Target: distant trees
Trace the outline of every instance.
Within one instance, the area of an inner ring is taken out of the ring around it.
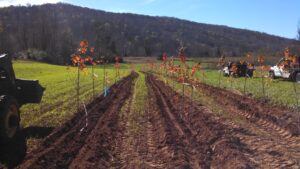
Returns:
[[[0,22],[0,54],[4,52],[3,50],[2,52],[3,48],[3,44],[2,44],[4,41],[2,33],[3,33],[4,29],[4,28],[1,21]]]
[[[0,52],[4,52],[16,56],[20,56],[58,64],[64,64],[70,61],[70,56],[77,46],[77,42],[83,39],[88,40],[92,46],[96,47],[95,57],[103,56],[113,58],[117,55],[122,56],[157,56],[165,51],[170,55],[177,55],[177,50],[180,45],[178,40],[182,40],[187,48],[186,54],[192,57],[217,57],[222,55],[227,56],[240,56],[250,51],[257,51],[261,49],[272,54],[287,46],[292,40],[268,35],[263,33],[231,28],[227,27],[202,24],[171,18],[163,17],[153,17],[130,14],[117,14],[100,11],[60,3],[58,4],[48,4],[40,6],[16,7],[12,7],[0,8]]]
[[[4,28],[1,21],[0,22],[0,32],[1,34],[4,30]]]

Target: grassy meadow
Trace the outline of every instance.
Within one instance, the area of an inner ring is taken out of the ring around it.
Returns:
[[[34,79],[39,80],[42,86],[46,88],[41,104],[28,104],[21,107],[21,123],[22,127],[35,126],[42,126],[53,127],[61,125],[66,120],[70,118],[77,111],[76,96],[77,68],[74,67],[60,66],[28,61],[17,61],[12,64],[17,78],[30,79]],[[80,72],[80,101],[86,104],[93,99],[92,78],[91,67],[88,67],[85,72]],[[104,65],[97,65],[94,70],[95,92],[96,96],[103,93],[103,71]],[[107,85],[112,85],[117,80],[115,71],[112,65],[106,65],[106,69],[108,74],[109,84]],[[129,65],[122,64],[120,71],[120,76],[123,77],[130,73]]]

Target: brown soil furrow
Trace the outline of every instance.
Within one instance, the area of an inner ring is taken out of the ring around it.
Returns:
[[[125,109],[120,112],[119,116],[118,129],[116,136],[116,138],[121,138],[116,141],[116,146],[114,149],[114,154],[116,154],[116,156],[117,160],[115,160],[113,166],[124,166],[126,165],[128,160],[122,155],[121,155],[123,152],[123,147],[125,147],[125,145],[126,137],[124,136],[126,129],[126,123],[130,117],[128,116],[132,102],[133,97],[130,97],[126,102],[124,106]],[[123,167],[118,167],[121,168]]]
[[[299,167],[300,153],[300,147],[299,138],[295,136],[293,137],[289,134],[287,134],[287,130],[283,129],[277,125],[262,119],[260,119],[257,121],[253,121],[249,115],[243,111],[236,111],[235,107],[230,102],[227,97],[217,96],[217,91],[215,94],[210,94],[206,91],[201,90],[202,92],[215,99],[227,104],[219,104],[224,108],[223,110],[229,113],[230,117],[226,116],[222,117],[221,122],[233,128],[232,134],[240,139],[243,144],[246,144],[253,154],[250,153],[248,157],[253,160],[256,164],[262,168],[276,168],[295,167]],[[218,115],[209,111],[204,111],[210,113],[214,116]],[[277,137],[280,132],[282,137]],[[198,105],[194,105],[198,107],[203,107]],[[238,122],[233,119],[239,119]],[[220,119],[219,117],[215,117],[216,119]],[[230,97],[231,100],[235,98]],[[189,105],[190,108],[193,105]]]
[[[64,125],[56,130],[48,137],[44,140],[38,149],[34,151],[26,157],[25,161],[21,164],[19,168],[64,168],[68,167],[71,162],[76,155],[79,151],[86,143],[86,139],[94,129],[98,123],[99,117],[100,119],[105,111],[114,105],[108,104],[114,100],[120,100],[120,105],[123,97],[129,94],[124,92],[124,88],[128,88],[134,76],[132,73],[130,76],[124,79],[111,87],[110,91],[110,95],[105,98],[101,97],[89,105],[87,107],[89,114],[89,123],[88,127],[81,132],[80,131],[85,125],[85,113],[83,112],[78,113],[77,115]]]
[[[46,138],[44,140],[41,144],[45,147],[49,146],[54,143],[57,139],[57,138],[61,137],[71,129],[69,128],[74,128],[74,125],[79,125],[79,122],[77,121],[84,121],[85,123],[85,113],[82,109],[82,111],[74,115],[75,116],[66,123],[60,127],[58,128],[51,134]],[[106,101],[107,103],[109,99],[107,97],[105,98],[102,94],[101,96],[95,99],[92,103],[88,104],[86,108],[87,108],[89,112],[91,112],[91,109],[96,109],[95,106],[96,105],[106,99]],[[120,90],[115,90],[121,88],[123,84],[126,79],[123,80],[113,85],[111,88],[112,91],[116,91],[117,92],[111,94],[113,95],[117,95],[115,94]],[[89,120],[94,121],[98,119],[100,114],[98,113],[89,113]]]
[[[247,112],[249,111],[248,107],[255,107],[257,103],[249,102],[252,100],[249,98],[244,99],[249,103],[244,103],[243,106],[239,106],[238,99],[242,99],[243,97],[222,89],[219,89],[223,94],[218,95],[218,88],[214,88],[214,93],[211,90],[205,91],[209,88],[202,89],[201,87],[201,91],[208,96],[212,97],[215,101],[221,105],[230,113],[237,117],[240,115],[245,117],[245,123],[249,124],[247,128],[252,128],[253,132],[262,130],[261,133],[267,133],[267,135],[263,135],[260,137],[271,136],[266,139],[275,145],[279,146],[281,150],[277,150],[284,156],[290,160],[294,161],[294,165],[300,165],[300,138],[296,135],[292,136],[291,130],[288,130],[288,128],[283,128],[282,126],[276,125],[274,121],[270,122],[271,121],[265,119],[259,115],[254,117],[250,114],[253,112]],[[270,112],[274,109],[263,112],[266,109],[268,109],[272,106],[265,104],[267,106],[259,105],[258,109],[262,112],[257,112],[257,114],[261,114]],[[273,114],[276,116],[281,113],[281,116],[285,116],[284,113],[287,113],[287,110],[280,109],[275,106],[276,110],[273,110],[277,112]],[[286,125],[290,122],[285,122]],[[292,114],[289,111],[288,114]],[[284,125],[284,122],[280,123]],[[225,93],[227,95],[222,95]],[[269,117],[268,115],[264,117]],[[210,95],[209,91],[211,91]],[[234,96],[230,96],[231,94]],[[229,96],[231,97],[225,97]]]
[[[276,105],[272,105],[262,101],[257,100],[231,92],[227,90],[207,85],[202,83],[198,83],[197,86],[205,94],[211,97],[220,104],[229,109],[246,117],[254,122],[259,120],[264,123],[268,125],[274,129],[280,127],[282,131],[285,130],[285,132],[277,133],[283,137],[299,136],[300,132],[299,119],[299,113],[298,113],[286,107],[281,107]],[[289,131],[289,134],[285,133]]]
[[[178,130],[176,134],[181,138],[182,142],[185,146],[189,145],[188,148],[185,153],[187,156],[189,164],[191,168],[208,168],[210,164],[209,165],[210,158],[209,160],[209,155],[205,155],[210,153],[209,147],[205,147],[197,145],[192,137],[192,135],[191,131],[182,121],[179,117],[172,113],[168,104],[167,103],[166,98],[162,95],[161,91],[157,85],[152,78],[148,76],[147,80],[152,88],[153,91],[158,102],[157,103],[159,106],[160,112],[164,113],[163,114],[164,119],[169,123],[170,127],[174,127]]]
[[[165,112],[161,112],[160,110],[160,106],[158,103],[159,101],[153,91],[152,87],[151,87],[148,82],[149,98],[149,105],[151,105],[151,107],[148,116],[149,114],[149,119],[153,128],[153,130],[157,136],[157,143],[158,153],[160,154],[160,158],[165,159],[167,159],[164,164],[169,168],[182,168],[187,167],[185,168],[190,168],[189,163],[189,158],[188,158],[186,150],[181,137],[179,136],[178,131],[174,130],[174,127],[170,121],[166,119],[165,114]]]
[[[157,137],[158,135],[156,134],[157,130],[155,130],[154,122],[153,124],[152,120],[155,117],[151,117],[151,115],[149,111],[144,112],[146,113],[145,115],[147,119],[146,124],[146,138],[147,142],[146,159],[146,164],[151,167],[159,169],[161,168],[162,169],[166,168],[166,164],[164,164],[163,158],[163,154],[160,155],[158,152],[159,138]],[[152,115],[153,116],[153,113]]]
[[[144,160],[146,156],[142,154],[141,148],[146,145],[146,143],[141,141],[140,137],[141,133],[141,127],[142,127],[139,123],[141,119],[142,116],[137,116],[137,112],[133,112],[132,109],[134,103],[136,91],[135,92],[136,84],[133,92],[133,96],[129,99],[124,107],[126,108],[121,112],[121,116],[118,129],[119,128],[120,129],[119,136],[117,137],[122,138],[117,141],[114,154],[115,153],[118,160],[118,164],[114,165],[120,168],[144,168],[145,164]]]
[[[299,123],[300,117],[300,112],[296,112],[293,110],[287,107],[271,104],[265,101],[266,100],[261,100],[250,98],[246,96],[240,95],[224,89],[212,86],[202,83],[198,83],[194,85],[201,90],[201,92],[207,96],[212,98],[220,105],[236,114],[239,114],[244,116],[253,123],[261,124],[262,127],[265,126],[272,129],[273,131],[277,131],[278,136],[285,138],[289,138],[295,136],[300,136],[300,127]],[[171,79],[176,80],[174,77],[170,77]],[[193,83],[188,81],[186,82]]]
[[[213,167],[217,168],[222,166],[223,168],[236,167],[246,168],[252,166],[251,162],[248,161],[243,154],[239,149],[242,149],[242,146],[238,145],[239,143],[238,139],[230,136],[222,129],[227,126],[218,124],[218,121],[212,121],[212,120],[207,113],[203,113],[201,109],[197,109],[193,108],[192,117],[190,114],[182,113],[185,111],[180,111],[182,106],[175,102],[173,95],[174,91],[170,88],[166,86],[161,82],[154,80],[153,76],[149,76],[148,78],[150,82],[152,82],[158,92],[155,93],[160,97],[165,100],[166,104],[159,107],[163,109],[168,106],[168,109],[162,110],[163,114],[169,114],[166,112],[172,113],[176,121],[175,125],[180,125],[184,132],[183,140],[187,150],[188,157],[190,160],[190,164],[194,169],[198,165],[202,168],[206,168]],[[179,103],[185,99],[179,98]],[[174,121],[174,119],[169,117],[165,117],[166,119],[168,118]],[[160,101],[163,103],[165,101]]]
[[[110,103],[111,106],[106,110],[102,117],[98,122],[96,127],[88,137],[84,146],[83,146],[70,165],[70,168],[106,168],[111,166],[114,162],[116,160],[113,154],[113,148],[115,145],[114,143],[116,139],[116,133],[118,129],[118,122],[119,120],[118,115],[119,111],[125,102],[128,97],[132,94],[131,89],[133,84],[133,80],[125,82],[124,84],[126,87],[121,91],[114,98]],[[136,78],[137,74],[134,75]]]
[[[284,166],[294,167],[298,167],[297,161],[297,157],[291,155],[289,151],[286,147],[290,145],[286,145],[275,137],[271,135],[267,132],[257,126],[245,121],[241,124],[232,122],[230,119],[222,118],[223,123],[227,124],[233,127],[234,131],[234,135],[240,138],[242,143],[246,144],[253,153],[254,154],[250,154],[250,158],[254,160],[260,168],[284,168]]]
[[[162,143],[158,142],[155,142],[152,151],[148,151],[148,139],[151,138],[151,141],[161,139],[158,133],[164,133],[164,124],[162,124],[160,118],[150,123],[155,123],[154,128],[159,125],[155,124],[161,124],[162,128],[158,128],[148,138],[145,125],[147,119],[145,114],[137,114],[141,112],[134,112],[132,107],[134,104],[135,98],[135,94],[127,100],[120,113],[114,110],[113,110],[102,116],[105,118],[99,122],[96,128],[86,141],[88,143],[81,150],[70,166],[70,168],[174,168],[182,163],[173,164],[172,162],[167,162],[171,159],[172,151],[161,150],[158,145]],[[151,155],[151,159],[147,157]]]

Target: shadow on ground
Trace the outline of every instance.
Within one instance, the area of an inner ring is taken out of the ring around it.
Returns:
[[[50,127],[45,127],[31,126],[33,127],[28,127],[20,130],[16,137],[14,139],[7,143],[0,142],[0,163],[2,163],[3,164],[8,168],[13,168],[19,164],[24,159],[26,155],[27,147],[26,143],[29,138],[41,139],[47,136],[52,132],[54,128]],[[4,167],[0,164],[0,168]]]

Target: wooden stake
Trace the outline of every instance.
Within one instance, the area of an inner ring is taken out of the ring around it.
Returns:
[[[95,98],[95,80],[94,77],[95,79],[94,71],[94,67],[92,64],[92,82],[93,94],[93,98]]]
[[[220,69],[219,78],[219,89],[221,86],[221,79],[222,71]]]
[[[265,87],[263,74],[262,65],[261,66],[261,72],[260,70],[261,75],[262,85],[262,89],[263,97],[265,97]]]
[[[190,110],[190,114],[192,110],[191,111],[192,107],[193,106],[191,106],[193,102],[194,88],[193,84],[191,84],[191,99]]]
[[[103,92],[105,92],[106,80],[106,66],[104,61],[103,77]]]
[[[244,82],[244,87],[243,94],[246,95],[246,87],[247,77],[245,77]]]
[[[184,100],[185,92],[185,88],[184,84],[185,80],[183,79],[182,87],[183,97],[182,106],[183,110],[182,108],[182,114],[184,112],[184,108],[185,104]]]
[[[297,90],[296,82],[293,82],[293,86],[295,95],[296,105],[296,109],[300,108],[299,107],[299,101],[298,97]]]
[[[78,67],[77,76],[77,90],[76,88],[77,92],[77,110],[79,113],[80,107],[80,96],[79,98],[80,92],[80,73],[79,64],[78,66],[77,69]]]

